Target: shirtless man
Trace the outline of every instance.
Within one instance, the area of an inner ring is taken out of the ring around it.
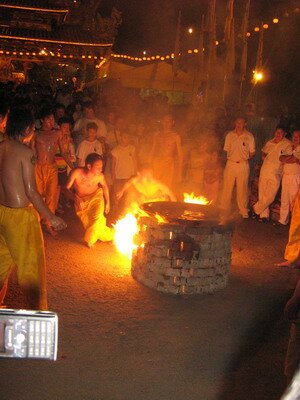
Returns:
[[[176,178],[177,182],[181,182],[182,178],[182,170],[183,156],[180,136],[176,133],[173,130],[174,121],[172,115],[168,114],[161,119],[162,131],[155,134],[151,154],[151,158],[154,176],[157,180],[163,183],[171,189],[175,180],[175,161],[177,166],[176,173]]]
[[[113,230],[106,226],[106,219],[104,215],[109,213],[110,207],[109,190],[102,171],[103,167],[103,159],[98,153],[91,153],[86,158],[84,168],[77,168],[71,171],[66,187],[69,190],[74,189],[75,193],[75,210],[77,215],[81,221],[85,230],[84,240],[88,247],[92,248],[98,240],[103,241],[111,241],[113,238]]]
[[[17,267],[18,282],[26,294],[28,308],[33,309],[47,310],[47,302],[44,248],[42,235],[37,211],[47,220],[56,231],[66,227],[64,221],[53,214],[44,203],[36,188],[34,169],[35,159],[33,152],[28,145],[34,133],[34,120],[30,112],[23,110],[12,110],[9,115],[6,132],[7,138],[0,145],[0,304],[2,303],[6,293],[8,277],[14,263]]]
[[[147,202],[164,201],[176,201],[176,197],[168,187],[162,183],[154,179],[152,170],[148,165],[144,165],[135,177],[126,182],[122,189],[116,193],[117,200],[123,200],[121,215],[119,218],[123,217],[127,212],[134,212],[143,204]]]
[[[59,148],[60,153],[70,168],[72,169],[73,165],[70,159],[69,154],[63,145],[61,132],[54,129],[54,117],[52,111],[49,109],[45,109],[41,111],[42,129],[35,135],[34,142],[34,147],[37,159],[35,170],[37,188],[39,192],[45,199],[45,203],[52,212],[55,213],[57,202],[58,178],[58,169],[55,160],[55,156]],[[46,220],[45,223],[45,228],[48,233],[55,237],[57,233],[51,226],[50,222]]]

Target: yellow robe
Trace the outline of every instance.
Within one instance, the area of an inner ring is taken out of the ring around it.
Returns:
[[[7,284],[7,280],[14,264],[17,266],[17,272],[18,282],[21,287],[25,289],[30,289],[39,291],[39,310],[47,310],[47,297],[46,284],[45,261],[43,238],[39,221],[39,215],[32,205],[24,208],[11,208],[0,205],[0,289],[0,298],[3,299],[5,295]]]
[[[300,261],[300,190],[298,190],[292,212],[292,216],[291,221],[289,232],[289,238],[288,243],[285,250],[285,254],[284,258],[292,263]]]
[[[54,213],[55,213],[57,202],[58,175],[58,168],[56,163],[49,165],[40,165],[36,164],[35,169],[35,173],[37,189],[43,198],[45,198],[45,202],[49,209]]]
[[[104,241],[112,241],[114,233],[113,229],[106,226],[106,219],[104,215],[104,201],[102,188],[96,191],[96,192],[89,196],[85,196],[84,198],[80,198],[81,202],[79,207],[78,202],[75,202],[75,210],[77,215],[81,221],[85,230],[84,241],[90,246],[96,243],[97,240]]]

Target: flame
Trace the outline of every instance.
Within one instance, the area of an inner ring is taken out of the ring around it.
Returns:
[[[155,213],[155,217],[158,223],[166,223],[167,221],[164,217],[157,213]]]
[[[187,203],[199,204],[203,205],[207,205],[211,202],[208,199],[203,196],[195,196],[194,192],[190,193],[191,194],[185,193],[183,194],[184,198],[184,202]]]
[[[137,219],[132,213],[128,213],[125,217],[117,221],[115,225],[115,229],[114,242],[119,252],[131,259],[133,250],[137,248],[137,246],[134,242],[134,237],[138,232],[138,226]]]

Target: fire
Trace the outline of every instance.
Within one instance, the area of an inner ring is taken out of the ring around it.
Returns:
[[[203,205],[207,205],[211,202],[208,199],[203,196],[195,196],[194,192],[190,193],[185,193],[183,194],[184,198],[184,202],[187,203],[199,204]]]
[[[166,223],[167,221],[164,217],[157,213],[155,213],[155,217],[158,223]]]
[[[134,242],[134,237],[138,232],[138,227],[137,218],[133,214],[127,213],[125,217],[117,221],[115,225],[115,231],[114,242],[119,252],[125,255],[130,259],[132,255],[133,250],[137,248],[137,246]]]

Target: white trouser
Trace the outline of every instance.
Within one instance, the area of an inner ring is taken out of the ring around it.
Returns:
[[[280,216],[279,223],[286,225],[289,220],[289,214],[292,209],[293,204],[297,193],[300,187],[300,174],[288,175],[284,174],[282,180],[281,204],[280,211]]]
[[[221,197],[220,208],[225,211],[229,211],[231,207],[232,193],[236,182],[237,202],[240,214],[244,216],[248,215],[248,188],[249,170],[249,166],[248,161],[235,162],[229,160],[228,159],[224,170],[223,187],[222,195]]]
[[[258,203],[254,204],[253,209],[255,213],[260,215],[261,218],[269,218],[269,207],[273,202],[275,198],[279,188],[281,179],[281,174],[279,174],[277,170],[269,167],[262,167],[260,172],[258,190]]]

